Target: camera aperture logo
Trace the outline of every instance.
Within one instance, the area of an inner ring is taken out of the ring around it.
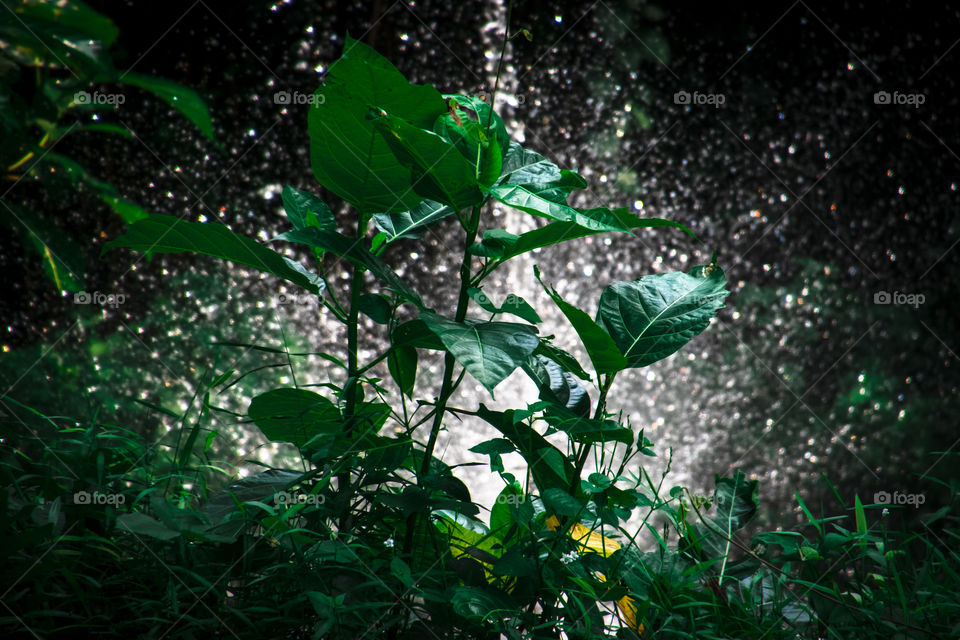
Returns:
[[[874,304],[883,305],[907,305],[912,306],[916,309],[925,302],[925,297],[923,294],[907,293],[896,291],[892,292],[884,291],[879,291],[874,293]]]
[[[886,491],[879,491],[874,493],[874,503],[884,505],[910,505],[916,508],[925,503],[925,495],[921,493],[919,494],[911,494],[895,491],[892,494]]]
[[[282,105],[321,105],[325,103],[325,95],[321,93],[306,93],[298,91],[278,91],[274,93],[273,100],[275,104]]]
[[[724,105],[726,101],[725,95],[721,93],[705,93],[697,91],[691,92],[683,90],[674,93],[674,103],[678,105],[691,106],[711,106],[718,108]]]
[[[126,97],[122,94],[115,94],[96,92],[78,91],[74,93],[73,101],[76,105],[91,106],[96,106],[107,105],[115,107],[124,104]]]
[[[916,108],[925,103],[926,99],[925,95],[921,93],[904,93],[897,91],[890,92],[882,90],[874,93],[873,99],[875,104],[880,105],[898,105],[911,106]]]
[[[112,293],[106,294],[96,291],[92,293],[82,291],[74,294],[74,304],[109,306],[115,309],[125,302],[125,294],[116,294]]]
[[[80,491],[73,494],[73,503],[79,505],[105,505],[118,506],[125,504],[126,496],[122,494],[115,494],[95,492]]]

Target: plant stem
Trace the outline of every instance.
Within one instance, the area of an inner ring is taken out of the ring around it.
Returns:
[[[344,391],[344,416],[343,431],[345,435],[349,436],[354,427],[359,383],[358,348],[359,300],[362,292],[365,268],[354,263],[350,291],[350,303],[347,324],[347,356],[348,362],[347,379]],[[344,509],[339,518],[338,531],[342,532],[348,530],[351,522],[350,504],[352,489],[349,469],[338,473],[338,490],[344,494]],[[357,241],[361,242],[366,233],[367,219],[364,213],[359,213],[357,225]]]
[[[610,374],[605,374],[602,382],[600,385],[600,394],[594,414],[593,419],[598,420],[602,420],[604,416],[607,396],[617,373]],[[585,444],[578,450],[577,456],[576,471],[571,492],[575,491],[591,449],[592,448]]]
[[[444,368],[440,390],[434,410],[433,422],[424,452],[424,456],[417,476],[418,484],[422,485],[429,471],[430,463],[446,410],[446,405],[453,391],[453,372],[456,362],[452,354],[446,353],[444,360]],[[479,223],[481,205],[475,205],[465,230],[466,234],[463,255],[460,268],[460,287],[455,318],[455,322],[461,322],[465,319],[469,303],[468,290],[470,286],[472,272],[471,267],[472,257],[468,250],[475,240]],[[413,513],[408,518],[403,550],[403,555],[409,555],[411,548],[415,529],[417,525],[417,514]]]

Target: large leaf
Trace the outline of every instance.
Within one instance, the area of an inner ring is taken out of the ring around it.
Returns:
[[[247,413],[268,439],[273,442],[289,442],[301,448],[315,436],[323,434],[337,435],[342,431],[343,419],[340,411],[332,401],[318,394],[307,390],[294,388],[282,388],[266,392],[253,398]]]
[[[598,321],[610,334],[631,367],[642,367],[667,357],[675,352],[706,328],[728,294],[724,272],[716,265],[694,267],[689,274],[678,272],[646,276],[635,282],[616,282],[605,288],[601,296],[598,313]]]
[[[506,313],[514,315],[523,319],[532,324],[537,324],[542,323],[542,320],[534,309],[521,297],[511,293],[507,297],[503,305],[498,306],[478,288],[469,288],[468,293],[469,297],[473,300],[483,309],[493,314],[502,314]]]
[[[459,153],[456,147],[440,135],[409,124],[401,118],[384,111],[379,113],[375,111],[373,117],[375,125],[398,160],[408,168],[410,184],[416,193],[449,206],[458,211],[480,203],[483,199],[476,174],[476,168]]]
[[[403,238],[419,238],[424,234],[428,226],[455,213],[454,209],[439,202],[429,199],[425,199],[410,210],[397,213],[378,213],[373,215],[373,220],[378,229],[387,234],[387,243]]]
[[[118,81],[139,87],[152,93],[166,102],[189,120],[211,141],[215,140],[211,118],[206,104],[196,91],[166,79],[132,72],[127,72],[118,77]]]
[[[344,257],[352,262],[365,268],[399,294],[418,307],[423,307],[423,302],[419,295],[388,266],[358,241],[335,232],[313,226],[297,230],[289,231],[273,238],[272,241],[281,240],[303,244]]]
[[[627,367],[627,361],[617,347],[610,335],[590,317],[587,313],[563,300],[556,291],[547,287],[540,278],[539,268],[534,267],[536,277],[547,293],[554,301],[570,322],[580,338],[598,374],[615,373]]]
[[[324,231],[337,232],[337,226],[332,212],[325,202],[313,194],[287,185],[282,192],[282,200],[286,214],[295,230],[300,230],[310,227],[316,227]]]
[[[588,230],[599,232],[610,231],[632,233],[626,215],[632,215],[626,207],[613,210],[606,208],[579,209],[558,201],[555,188],[551,194],[551,187],[538,188],[522,185],[507,184],[491,188],[490,194],[502,203],[530,214],[564,222],[572,222]]]
[[[81,2],[11,2],[5,0],[2,7],[3,13],[0,23],[0,38],[5,44],[3,53],[20,64],[41,67],[69,67],[80,81],[109,81],[116,72],[107,50],[117,36],[117,30],[111,21]]]
[[[523,367],[528,374],[538,387],[541,399],[553,402],[569,410],[579,416],[588,416],[591,408],[589,395],[586,390],[571,373],[564,370],[558,363],[546,356],[534,353]]]
[[[235,233],[222,224],[188,222],[169,215],[151,214],[146,218],[129,225],[127,233],[105,244],[103,252],[116,247],[125,247],[147,253],[172,253],[189,252],[207,255],[247,266],[276,275],[319,295],[323,290],[323,282],[317,275],[309,272],[301,265],[261,245],[252,239]]]
[[[559,167],[537,152],[526,149],[516,142],[510,142],[502,167],[503,182],[513,184],[525,184],[548,183],[561,179],[561,171]]]
[[[430,86],[410,84],[393,65],[370,47],[347,36],[342,57],[332,64],[309,112],[308,127],[311,143],[311,161],[314,173],[319,182],[365,214],[409,211],[424,198],[412,189],[409,169],[395,157],[384,138],[375,128],[374,121],[367,117],[371,107],[379,108],[419,129],[431,129],[436,118],[447,110],[439,91]]]
[[[557,403],[544,402],[544,417],[550,425],[568,434],[573,441],[580,443],[593,443],[615,441],[628,445],[633,443],[634,435],[631,430],[612,420],[602,420],[585,417]]]
[[[516,323],[493,322],[481,323],[452,321],[431,312],[423,312],[420,317],[429,328],[438,336],[446,348],[466,370],[492,394],[495,387],[528,359],[538,345],[537,329],[533,326]]]
[[[530,426],[523,421],[534,413],[527,410],[522,411],[508,410],[504,412],[491,411],[481,403],[476,415],[490,424],[514,444],[528,465],[537,488],[542,492],[549,488],[569,489],[573,483],[576,473],[574,466],[563,453]]]
[[[600,230],[589,229],[575,222],[552,222],[544,226],[524,233],[518,236],[501,229],[486,230],[482,242],[472,246],[470,250],[473,254],[506,260],[536,249],[604,232]],[[624,209],[617,209],[612,212],[620,222],[631,229],[655,227],[671,227],[679,229],[692,236],[697,237],[689,229],[680,223],[659,218],[642,218],[630,213]]]
[[[737,470],[733,478],[715,475],[715,490],[710,510],[700,510],[704,521],[691,524],[690,529],[705,558],[726,558],[732,544],[730,540],[735,532],[745,526],[756,514],[759,506],[758,495],[758,480],[747,480],[742,470]]]
[[[447,100],[448,112],[438,117],[434,124],[433,131],[453,144],[474,169],[474,177],[483,187],[488,187],[500,178],[503,158],[506,150],[500,145],[509,143],[502,120],[481,100],[464,96],[444,96]]]

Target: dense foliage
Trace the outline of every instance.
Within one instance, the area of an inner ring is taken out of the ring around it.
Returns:
[[[155,442],[102,418],[79,422],[5,397],[0,458],[4,486],[3,630],[42,637],[433,638],[696,638],[943,637],[956,635],[957,560],[946,541],[957,534],[957,519],[949,504],[925,519],[926,537],[888,526],[889,509],[839,501],[833,513],[815,513],[797,496],[808,522],[796,530],[743,533],[757,511],[759,485],[740,472],[715,479],[715,493],[703,497],[627,466],[654,454],[652,443],[606,402],[618,374],[668,358],[705,330],[727,296],[725,273],[716,262],[603,287],[594,315],[564,300],[538,268],[532,274],[578,335],[590,361],[587,367],[539,328],[541,317],[529,302],[513,294],[499,305],[483,292],[484,280],[515,256],[600,233],[630,234],[649,226],[691,232],[673,221],[636,216],[628,208],[577,208],[567,202],[572,191],[587,188],[585,179],[511,140],[500,116],[482,99],[409,83],[389,62],[363,43],[347,38],[343,56],[331,66],[312,103],[309,128],[312,171],[321,185],[352,206],[352,228],[341,229],[328,204],[310,192],[286,187],[282,199],[291,228],[271,241],[302,245],[314,261],[309,267],[223,225],[142,213],[109,246],[152,254],[192,252],[251,267],[301,288],[347,328],[344,353],[298,353],[250,343],[220,344],[219,348],[272,350],[286,358],[294,384],[259,393],[239,419],[252,421],[268,441],[293,444],[300,453],[299,468],[274,468],[218,486],[226,470],[210,453],[218,433],[207,428],[215,393],[251,372],[211,370],[196,393],[197,415],[153,407],[175,421],[175,439]],[[392,248],[418,237],[444,217],[459,220],[461,257],[456,309],[435,309],[384,260]],[[484,421],[501,434],[470,449],[503,487],[490,510],[475,503],[456,470],[436,455],[437,437],[466,414]],[[452,407],[454,392],[471,376],[490,393],[519,370],[540,389],[537,401],[501,412],[485,406]],[[495,227],[488,212],[501,204],[545,222],[522,234]],[[358,329],[361,313],[382,327],[387,347],[364,363]],[[292,356],[322,358],[333,370],[328,381],[299,384]],[[424,350],[443,354],[442,375],[436,393],[427,395],[419,366]],[[341,288],[326,273],[341,260],[351,268],[349,287]],[[502,455],[521,455],[528,471],[521,478],[505,471]]]

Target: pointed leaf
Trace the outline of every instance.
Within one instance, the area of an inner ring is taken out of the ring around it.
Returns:
[[[287,185],[282,192],[282,200],[286,214],[295,230],[300,230],[310,227],[316,227],[324,231],[337,232],[336,222],[332,212],[325,202],[313,194]]]
[[[414,127],[431,129],[436,118],[446,111],[446,105],[439,92],[432,87],[410,84],[391,63],[370,47],[347,36],[341,59],[332,64],[309,112],[308,127],[311,143],[311,161],[314,173],[319,182],[365,214],[402,212],[414,208],[424,198],[411,188],[410,170],[394,156],[382,135],[376,131],[373,120],[366,118],[371,107],[382,109]]]
[[[611,335],[631,367],[642,367],[667,357],[674,353],[706,328],[710,320],[723,305],[723,300],[728,294],[725,275],[720,268],[714,265],[710,267],[697,266],[688,274],[677,272],[646,276],[635,282],[615,282],[604,289],[599,304],[598,321]]]
[[[470,322],[458,323],[430,312],[423,312],[420,319],[440,338],[446,348],[468,372],[493,394],[493,389],[531,356],[539,341],[536,328],[528,325],[513,323],[496,322],[478,323]]]
[[[430,199],[425,199],[416,206],[410,210],[397,213],[375,213],[372,219],[377,228],[386,234],[386,242],[390,243],[402,238],[421,238],[430,225],[455,213],[451,207]]]
[[[289,442],[301,447],[319,434],[337,435],[342,431],[343,420],[339,409],[329,399],[308,390],[292,388],[282,388],[273,390],[257,396],[252,400],[247,413],[268,439],[273,442]]]
[[[245,265],[281,277],[318,295],[323,291],[323,282],[317,275],[309,272],[301,265],[261,245],[252,239],[235,233],[222,224],[189,222],[170,216],[159,214],[150,214],[148,218],[137,221],[128,227],[127,233],[105,244],[103,252],[118,247],[125,247],[147,253],[172,253],[189,252],[202,254]]]
[[[192,122],[209,140],[215,141],[212,121],[206,104],[196,91],[169,80],[153,76],[131,72],[127,72],[119,76],[118,82],[137,86],[150,92],[162,99]]]
[[[538,268],[534,267],[535,275],[543,288],[554,301],[573,326],[585,347],[598,374],[615,373],[627,367],[627,362],[609,334],[582,310],[564,301],[555,290],[547,288],[540,279],[540,273]]]
[[[484,199],[479,187],[474,167],[466,160],[450,142],[435,133],[409,124],[402,119],[385,111],[375,112],[371,116],[377,129],[383,136],[397,160],[407,168],[412,189],[421,196],[443,203],[458,211],[479,203]]]

